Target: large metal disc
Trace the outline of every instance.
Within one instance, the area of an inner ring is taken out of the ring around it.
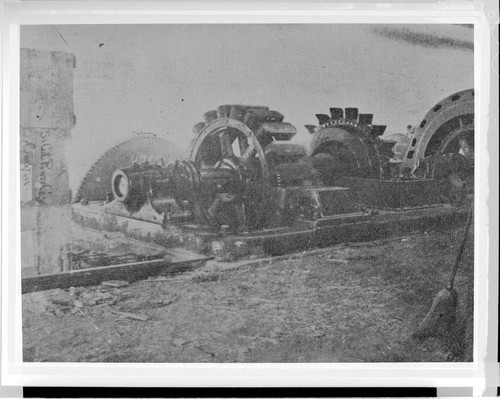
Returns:
[[[344,113],[341,108],[330,108],[332,118],[322,114],[315,115],[321,115],[320,124],[314,131],[310,130],[313,135],[311,143],[311,156],[315,157],[320,154],[327,154],[332,157],[319,157],[326,163],[328,159],[335,160],[335,168],[340,175],[376,178],[381,178],[385,166],[392,154],[386,155],[387,151],[379,152],[379,147],[384,143],[377,137],[385,131],[385,126],[372,124],[373,114],[359,114],[357,108],[346,108]],[[329,176],[322,174],[324,181],[329,180]],[[325,170],[331,171],[330,167],[323,165]]]
[[[130,166],[135,162],[148,162],[165,164],[179,157],[182,153],[179,149],[166,139],[160,138],[152,134],[139,134],[114,146],[107,151],[95,162],[82,180],[74,197],[74,202],[78,202],[84,199],[91,201],[105,201],[107,198],[107,193],[112,192],[111,184],[113,175],[116,170]]]
[[[402,164],[402,168],[412,171],[416,168],[421,160],[429,156],[440,153],[457,153],[459,149],[458,143],[460,139],[466,139],[472,147],[474,144],[474,90],[470,89],[453,94],[447,97],[435,105],[430,109],[416,128],[411,131],[409,144],[404,156]]]

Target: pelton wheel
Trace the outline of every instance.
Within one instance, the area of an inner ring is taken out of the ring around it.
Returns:
[[[393,154],[392,152],[393,142],[383,142],[379,137],[384,133],[386,126],[372,124],[373,114],[359,114],[357,108],[330,108],[330,115],[324,114],[316,114],[320,126],[306,125],[307,130],[314,136],[311,143],[311,155],[317,168],[322,175],[325,184],[334,184],[335,177],[350,176],[373,178],[381,178],[387,173],[388,163]]]
[[[262,228],[267,226],[272,212],[272,201],[269,197],[270,185],[269,168],[264,153],[265,147],[275,140],[288,141],[297,132],[293,126],[283,121],[283,115],[264,106],[220,105],[217,110],[209,111],[204,114],[204,121],[196,124],[193,128],[195,135],[190,155],[190,160],[200,172],[202,181],[211,181],[212,189],[207,188],[203,191],[208,194],[196,199],[194,210],[197,218],[214,227],[219,227],[225,224],[238,230]]]

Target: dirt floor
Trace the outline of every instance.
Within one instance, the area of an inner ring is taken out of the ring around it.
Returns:
[[[25,361],[44,362],[424,362],[463,361],[465,354],[464,328],[456,328],[452,337],[413,339],[411,334],[430,308],[433,298],[446,284],[463,232],[459,230],[432,232],[365,243],[342,245],[265,262],[256,260],[236,263],[228,263],[211,261],[194,271],[169,277],[159,276],[120,287],[99,286],[23,294],[23,336]],[[473,255],[471,234],[456,282],[459,295],[459,320],[464,319],[465,308],[471,304]]]

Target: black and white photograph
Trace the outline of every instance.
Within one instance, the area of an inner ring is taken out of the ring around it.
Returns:
[[[475,306],[481,275],[477,276],[478,220],[476,214],[483,201],[478,195],[478,146],[485,141],[478,114],[478,31],[474,24],[436,19],[432,22],[416,23],[378,21],[335,23],[184,23],[32,23],[20,25],[18,62],[19,134],[15,139],[20,156],[11,154],[19,171],[19,252],[20,322],[23,364],[182,365],[355,364],[475,364],[478,360]]]
[[[22,26],[21,31],[21,132],[23,319],[23,361],[103,362],[472,362],[473,251],[472,210],[474,187],[474,51],[472,26],[462,25],[132,25]]]

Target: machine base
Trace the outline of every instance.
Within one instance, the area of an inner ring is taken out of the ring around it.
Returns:
[[[403,235],[431,230],[452,228],[464,223],[467,213],[467,207],[456,207],[448,204],[390,210],[352,213],[325,217],[314,220],[297,220],[294,226],[256,231],[234,235],[213,233],[199,226],[187,224],[162,226],[158,224],[124,216],[114,215],[105,212],[102,203],[91,203],[87,205],[73,204],[73,217],[79,224],[99,230],[120,231],[126,235],[134,238],[157,243],[167,248],[180,247],[202,254],[213,255],[222,260],[233,260],[242,258],[269,255],[275,256],[281,254],[342,243],[369,241],[386,237]]]

